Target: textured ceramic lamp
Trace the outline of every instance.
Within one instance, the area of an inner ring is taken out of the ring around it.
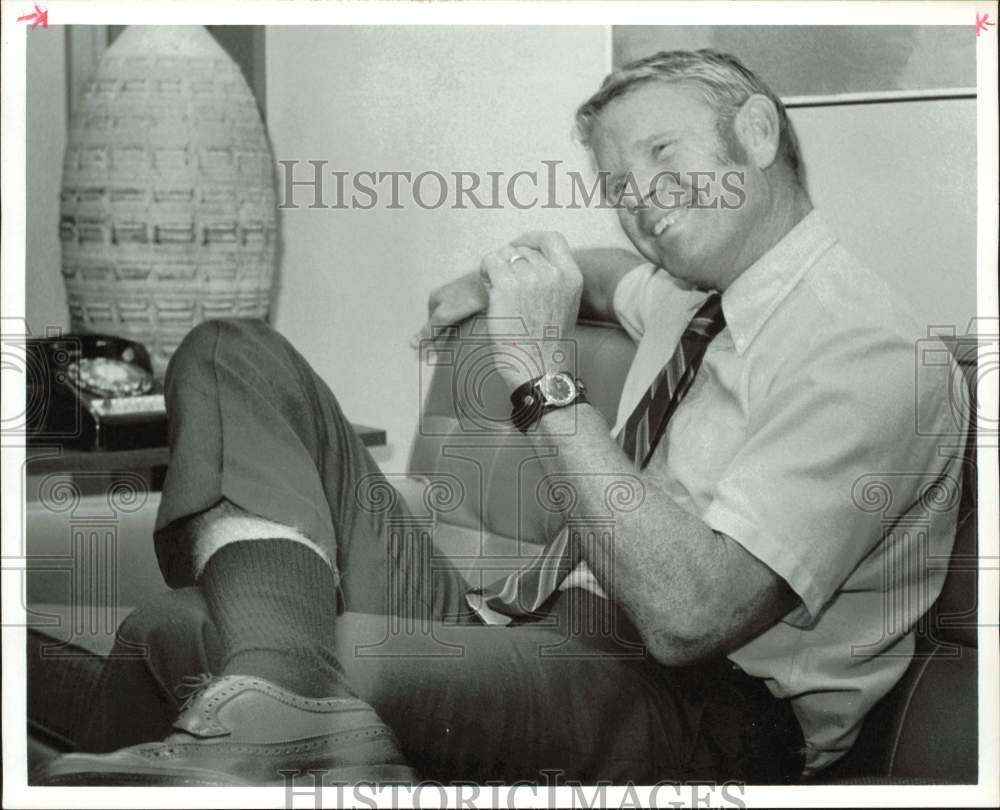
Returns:
[[[272,155],[255,100],[238,66],[203,27],[135,26],[125,29],[104,55],[73,116],[63,166],[60,227],[63,272],[72,330],[110,333],[141,341],[149,349],[157,375],[162,375],[171,354],[189,329],[206,318],[244,316],[267,318],[275,263],[276,221]]]

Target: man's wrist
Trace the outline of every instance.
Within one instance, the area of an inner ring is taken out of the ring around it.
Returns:
[[[581,434],[581,427],[592,424],[592,414],[598,413],[593,404],[585,401],[580,401],[563,408],[553,409],[545,412],[532,430],[527,434],[534,436],[536,441],[560,443],[564,441],[574,442],[579,441]],[[603,416],[599,420],[603,425]]]
[[[520,430],[526,432],[536,426],[542,417],[550,411],[568,408],[582,401],[586,401],[586,387],[583,381],[566,372],[546,374],[524,382],[512,391],[510,396],[511,406],[511,423]]]
[[[506,385],[508,392],[512,393],[524,384],[530,381],[539,379],[544,375],[564,374],[575,380],[576,375],[572,369],[564,366],[555,366],[551,367],[542,367],[535,373],[522,368],[516,369],[510,368],[497,371]]]
[[[530,380],[534,380],[548,374],[566,374],[573,378],[577,377],[576,358],[573,352],[562,347],[542,351],[542,357],[536,352],[525,351],[519,346],[515,344],[510,352],[505,352],[500,358],[509,362],[497,362],[496,371],[507,384],[509,392],[513,392],[516,388]]]

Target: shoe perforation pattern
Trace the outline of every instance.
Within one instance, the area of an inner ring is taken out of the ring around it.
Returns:
[[[218,720],[217,712],[234,695],[252,689],[259,692],[280,703],[295,708],[327,713],[355,711],[373,713],[370,706],[357,698],[309,698],[289,693],[261,680],[239,676],[229,676],[219,679],[209,686],[194,717],[189,711],[182,714],[175,726],[196,735],[217,735],[226,734],[230,731]]]
[[[219,742],[205,743],[175,744],[165,747],[154,745],[137,747],[136,752],[143,756],[160,759],[203,753],[207,744],[213,753],[276,755],[311,752],[331,746],[341,746],[385,738],[392,739],[392,734],[387,727],[373,727],[314,738],[309,740],[286,745],[270,743],[231,743]]]

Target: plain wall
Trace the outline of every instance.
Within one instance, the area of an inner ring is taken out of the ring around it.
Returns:
[[[843,242],[907,298],[918,318],[930,325],[954,325],[961,335],[976,312],[976,99],[953,99],[792,109],[789,114],[799,137],[808,174],[806,179],[815,205],[820,206]]]
[[[429,28],[325,28],[294,26],[267,29],[267,118],[277,160],[328,160],[331,171],[507,171],[542,168],[541,159],[564,159],[566,169],[586,169],[590,162],[571,138],[573,109],[598,85],[609,62],[609,36],[605,27]],[[521,232],[537,228],[562,230],[575,245],[623,242],[612,214],[597,211],[423,210],[410,206],[403,210],[298,210],[282,212],[283,251],[274,324],[296,344],[336,392],[349,418],[387,429],[390,446],[375,453],[387,472],[403,470],[421,401],[418,362],[407,341],[423,320],[429,290],[478,264],[479,257]],[[847,245],[900,289],[927,324],[955,324],[961,332],[975,312],[975,100],[944,100],[795,109],[791,112],[808,166],[810,191]],[[64,36],[28,36],[28,322],[35,334],[68,323],[59,271],[58,192],[66,128]]]
[[[573,110],[604,76],[607,55],[606,28],[294,27],[268,29],[268,123],[277,160],[302,161],[301,180],[313,177],[307,160],[329,160],[328,170],[476,172],[542,169],[541,159],[563,159],[569,168],[586,169],[590,160],[572,141]],[[402,210],[287,210],[282,212],[283,262],[275,325],[294,342],[330,384],[350,419],[386,428],[391,446],[375,455],[390,472],[403,470],[421,402],[417,354],[407,343],[424,318],[430,289],[478,265],[482,255],[528,229],[560,229],[574,242],[620,240],[613,212],[554,210],[424,210],[412,205]],[[308,188],[295,196],[304,207],[313,200]]]
[[[29,328],[34,335],[45,335],[48,328],[68,329],[69,319],[60,269],[61,254],[58,230],[62,158],[67,138],[67,90],[65,29],[62,25],[28,31],[26,103],[26,258],[25,313]]]

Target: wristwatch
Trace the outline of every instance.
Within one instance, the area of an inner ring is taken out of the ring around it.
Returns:
[[[579,402],[586,402],[584,382],[565,372],[550,372],[526,382],[516,388],[510,397],[512,405],[511,422],[522,432],[526,432],[540,421],[543,415],[549,411]]]

